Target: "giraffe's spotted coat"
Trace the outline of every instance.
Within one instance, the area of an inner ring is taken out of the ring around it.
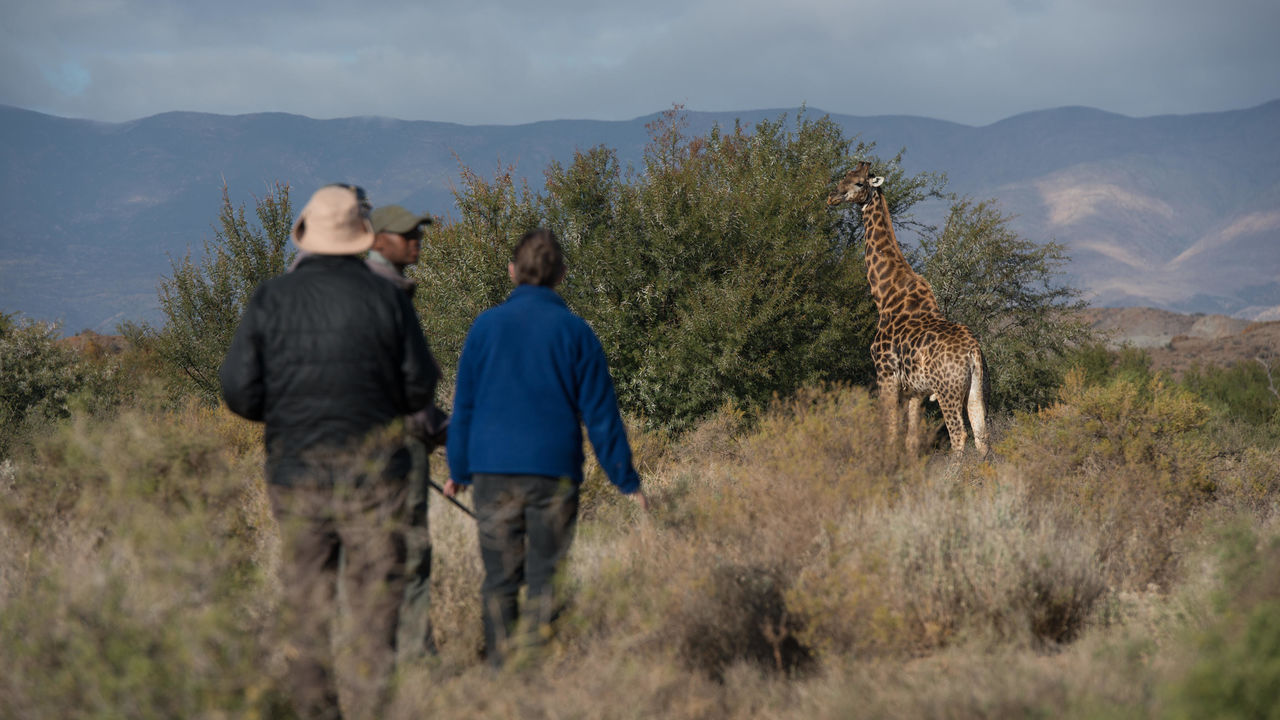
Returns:
[[[842,179],[826,202],[832,207],[847,202],[861,206],[865,233],[865,254],[868,282],[879,316],[877,331],[871,350],[880,394],[890,414],[887,420],[890,440],[895,442],[901,421],[901,401],[906,398],[908,406],[907,448],[918,451],[918,427],[921,403],[925,397],[938,402],[951,440],[953,455],[962,455],[967,437],[962,410],[966,409],[979,454],[988,455],[988,440],[985,422],[984,361],[978,342],[967,327],[949,321],[941,314],[929,283],[909,266],[896,239],[885,197],[879,186],[882,179],[870,177],[870,165],[864,161]]]

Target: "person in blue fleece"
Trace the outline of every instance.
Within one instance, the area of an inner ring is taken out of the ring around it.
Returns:
[[[548,638],[555,605],[552,580],[573,539],[584,458],[581,428],[584,424],[599,463],[618,490],[634,498],[642,509],[647,509],[601,343],[585,321],[572,312],[554,289],[565,275],[564,255],[554,232],[540,228],[525,234],[515,246],[507,271],[516,287],[505,302],[478,315],[466,338],[458,366],[452,418],[446,446],[450,476],[444,493],[452,498],[471,484],[485,576],[481,591],[486,657],[493,666],[502,664],[504,651],[515,644],[519,587],[527,582],[523,645]]]

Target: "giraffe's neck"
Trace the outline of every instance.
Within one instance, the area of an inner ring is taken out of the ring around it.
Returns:
[[[888,210],[887,201],[883,193],[876,190],[871,201],[862,208],[865,231],[865,258],[870,289],[878,309],[883,313],[890,309],[937,310],[937,305],[928,283],[912,269],[906,259],[896,238]]]

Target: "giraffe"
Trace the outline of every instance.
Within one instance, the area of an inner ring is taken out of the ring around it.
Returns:
[[[977,450],[984,458],[989,454],[985,416],[985,362],[977,340],[967,327],[948,321],[940,311],[928,281],[916,273],[907,262],[896,239],[880,177],[871,177],[868,162],[860,162],[855,169],[847,173],[827,199],[829,207],[847,202],[860,205],[865,232],[865,257],[869,287],[878,311],[878,327],[871,349],[890,445],[897,445],[903,397],[907,400],[907,450],[913,455],[918,452],[920,413],[924,397],[939,403],[951,442],[953,460],[962,457],[967,438],[961,410],[966,407]]]

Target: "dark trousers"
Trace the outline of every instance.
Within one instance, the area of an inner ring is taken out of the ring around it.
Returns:
[[[399,608],[404,595],[406,548],[404,527],[407,511],[408,486],[403,475],[373,479],[268,487],[273,510],[281,528],[281,574],[288,694],[300,718],[379,718],[389,701],[394,667]]]
[[[538,643],[549,636],[551,622],[555,613],[554,581],[555,575],[571,544],[576,524],[579,494],[577,486],[569,479],[540,476],[477,474],[473,476],[474,498],[481,555],[485,574],[482,590],[482,609],[486,655],[491,664],[500,665],[506,652],[514,647]],[[516,636],[519,617],[518,595],[521,584],[527,584],[523,635]]]
[[[408,439],[407,444],[413,455],[413,466],[409,480],[409,501],[408,526],[406,530],[407,558],[405,592],[400,614],[400,621],[397,639],[397,664],[401,666],[435,655],[436,649],[430,617],[430,599],[429,595],[432,551],[428,520],[429,502],[429,450],[420,440]]]

